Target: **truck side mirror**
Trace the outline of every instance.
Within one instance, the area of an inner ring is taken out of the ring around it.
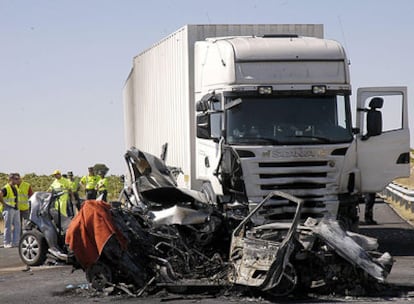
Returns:
[[[197,137],[199,138],[206,139],[210,139],[211,137],[211,130],[210,119],[210,115],[206,113],[202,113],[204,114],[198,114],[196,120],[197,118]]]
[[[371,100],[369,104],[369,108],[367,111],[367,130],[366,139],[373,136],[377,136],[381,134],[382,134],[382,115],[381,111],[376,110],[381,109],[384,101],[383,98],[376,97]]]
[[[210,103],[218,100],[214,92],[213,93],[209,93],[203,96],[200,100],[196,102],[196,111],[199,112],[204,112],[209,110],[210,108]]]
[[[196,111],[199,112],[204,112],[208,110],[209,108],[208,101],[203,99],[196,102]]]

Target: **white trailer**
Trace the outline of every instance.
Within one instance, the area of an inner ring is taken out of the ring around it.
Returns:
[[[124,92],[124,119],[126,148],[135,146],[144,151],[157,155],[161,154],[161,147],[164,143],[168,142],[168,165],[179,167],[183,170],[186,184],[180,184],[190,188],[197,184],[195,169],[195,114],[194,45],[196,41],[202,41],[210,37],[237,36],[261,36],[267,34],[295,34],[323,38],[323,25],[301,24],[262,24],[260,25],[186,25],[155,44],[135,57],[133,61],[133,66],[125,85]]]
[[[124,91],[126,145],[157,155],[161,154],[161,147],[165,142],[169,144],[167,161],[169,165],[179,167],[183,170],[181,186],[204,190],[212,202],[225,206],[248,205],[251,209],[273,190],[285,191],[305,200],[304,215],[331,215],[355,223],[358,200],[363,192],[378,192],[395,178],[409,175],[409,138],[406,87],[358,88],[356,124],[352,126],[351,103],[351,88],[348,61],[343,47],[336,41],[323,39],[323,25],[187,25],[135,57]],[[292,215],[296,209],[283,200],[273,200],[268,207],[269,213],[263,216],[265,221]]]

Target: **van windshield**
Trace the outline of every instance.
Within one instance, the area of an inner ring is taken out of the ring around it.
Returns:
[[[282,144],[294,145],[301,144],[343,143],[352,141],[353,137],[349,102],[349,98],[341,95],[331,96],[289,96],[273,97],[242,97],[238,103],[226,111],[226,139],[229,144],[275,145]],[[232,98],[229,102],[236,99]]]

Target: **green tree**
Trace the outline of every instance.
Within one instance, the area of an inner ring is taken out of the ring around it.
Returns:
[[[102,170],[105,174],[106,175],[108,173],[109,169],[105,164],[95,164],[93,168],[94,168],[94,171],[96,175],[98,172],[102,172]]]

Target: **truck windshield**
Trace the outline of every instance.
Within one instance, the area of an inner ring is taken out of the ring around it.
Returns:
[[[226,111],[226,139],[229,144],[275,145],[284,144],[292,145],[305,144],[345,143],[353,140],[349,101],[345,96],[337,96],[299,96],[289,97],[285,96],[277,97],[244,97]],[[229,102],[236,99],[232,98]]]

